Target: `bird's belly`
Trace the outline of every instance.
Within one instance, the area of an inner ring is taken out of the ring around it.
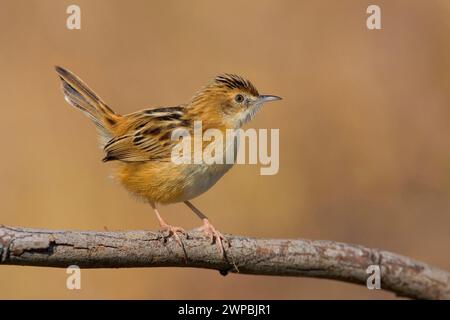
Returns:
[[[216,164],[208,165],[204,164],[202,165],[189,165],[184,169],[185,173],[188,178],[181,196],[181,201],[189,200],[198,196],[205,192],[213,186],[232,166],[232,164]]]
[[[119,168],[115,176],[126,189],[139,198],[155,203],[160,203],[165,204],[185,201],[196,197],[203,193],[213,186],[232,166],[232,164],[187,164],[177,165],[171,162],[161,163],[149,162],[147,163],[120,163]]]

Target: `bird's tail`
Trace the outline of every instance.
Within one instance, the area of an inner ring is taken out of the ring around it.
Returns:
[[[79,109],[93,121],[97,128],[101,136],[103,144],[110,140],[113,136],[113,129],[118,120],[121,116],[114,113],[114,111],[105,104],[83,81],[70,71],[61,67],[57,66],[55,68],[62,81],[62,88],[67,102],[74,107]]]

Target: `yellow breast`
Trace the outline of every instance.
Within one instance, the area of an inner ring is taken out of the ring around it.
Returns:
[[[127,190],[138,197],[150,202],[166,204],[171,203],[180,202],[194,198],[205,192],[215,184],[233,165],[223,164],[213,164],[209,165],[203,164],[187,164],[177,165],[171,162],[142,162],[132,163],[120,162],[117,167],[115,177]]]

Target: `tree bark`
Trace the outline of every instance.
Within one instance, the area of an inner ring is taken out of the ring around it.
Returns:
[[[225,246],[226,256],[221,255],[215,245],[197,231],[189,231],[187,237],[181,237],[183,246],[177,244],[173,237],[168,238],[160,232],[140,231],[100,232],[88,231],[59,231],[0,226],[0,264],[67,268],[70,264],[84,268],[176,267],[188,267],[214,269],[218,270],[224,275],[229,272],[245,274],[288,276],[300,276],[333,279],[365,285],[370,274],[365,271],[372,265],[379,266],[381,273],[381,288],[392,292],[399,296],[422,299],[450,299],[450,273],[421,262],[389,252],[357,245],[326,241],[318,241],[299,239],[261,239],[230,235],[225,235],[230,244]]]

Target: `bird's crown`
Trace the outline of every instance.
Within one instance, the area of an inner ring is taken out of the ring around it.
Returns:
[[[219,87],[224,87],[230,89],[238,89],[248,93],[254,96],[259,96],[258,90],[256,88],[250,81],[245,79],[238,75],[225,73],[217,76],[214,80],[213,84]]]

